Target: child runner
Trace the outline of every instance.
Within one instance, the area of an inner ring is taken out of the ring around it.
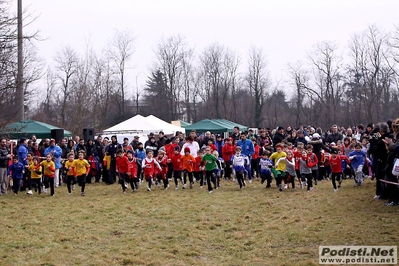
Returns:
[[[261,179],[261,183],[262,185],[265,181],[266,179],[267,183],[266,188],[270,188],[272,180],[271,171],[270,167],[274,166],[273,165],[273,163],[269,158],[270,151],[264,150],[262,156],[259,161],[260,175]]]
[[[254,152],[252,156],[251,164],[252,176],[257,179],[260,175],[259,174],[259,163],[260,151],[260,147],[257,143],[257,139],[254,137],[252,137],[251,140],[254,146]]]
[[[39,169],[39,167],[43,167],[44,168],[43,181],[45,187],[43,191],[45,193],[47,193],[47,189],[50,187],[51,196],[54,196],[54,184],[55,168],[55,164],[52,160],[52,156],[50,153],[46,155],[46,160],[43,161],[35,167],[35,170]]]
[[[27,155],[27,159],[28,163],[26,171],[27,184],[23,185],[26,187],[28,187],[28,191],[27,193],[28,195],[32,195],[33,194],[32,191],[31,173],[31,171],[29,169],[32,164],[33,166],[33,153],[31,152],[30,151]]]
[[[210,194],[211,193],[213,192],[211,181],[211,179],[214,184],[215,187],[217,187],[215,177],[216,179],[215,172],[216,168],[217,170],[217,163],[218,159],[211,153],[211,147],[207,146],[206,146],[205,150],[206,154],[202,157],[202,162],[206,163],[205,164],[206,178],[208,186],[208,190]]]
[[[82,149],[78,153],[78,159],[75,159],[73,166],[74,171],[74,175],[77,180],[78,183],[81,188],[81,196],[85,196],[85,187],[87,174],[89,173],[90,169],[90,165],[86,159],[84,159],[86,154]]]
[[[155,169],[155,173],[157,180],[158,184],[158,188],[163,181],[164,189],[167,190],[169,186],[169,181],[167,177],[168,170],[168,157],[164,148],[165,147],[161,147],[158,151],[158,155],[156,159],[157,161],[160,165],[162,169],[163,170],[159,170],[158,168]]]
[[[200,149],[197,153],[197,157],[195,158],[194,169],[194,176],[196,180],[196,181],[200,183],[200,188],[202,188],[204,181],[204,169],[202,161],[203,154],[204,154],[202,150]]]
[[[15,196],[17,196],[20,189],[23,177],[23,175],[25,171],[25,166],[20,162],[19,161],[17,156],[14,156],[13,159],[13,163],[8,167],[8,171],[7,176],[8,174],[9,178],[12,178],[13,184],[12,189],[14,193]]]
[[[65,163],[66,175],[66,181],[67,185],[68,195],[71,195],[72,191],[73,189],[74,191],[74,187],[71,190],[71,184],[74,186],[75,183],[76,185],[76,180],[74,174],[74,156],[75,158],[74,152],[70,152],[68,155],[68,159]]]
[[[291,150],[287,150],[286,154],[288,155],[284,158],[280,158],[279,161],[285,160],[286,165],[286,169],[284,177],[284,182],[285,184],[284,189],[285,189],[289,188],[287,184],[291,183],[292,187],[292,189],[295,189],[295,180],[296,176],[295,165],[295,159]],[[281,162],[277,162],[278,165]]]
[[[151,191],[151,189],[152,181],[155,175],[155,167],[162,171],[162,169],[158,162],[153,158],[153,151],[151,150],[147,150],[146,153],[147,153],[147,157],[144,159],[142,163],[143,173],[145,179],[148,183],[147,191]]]
[[[178,180],[182,180],[181,181],[183,185],[183,189],[185,188],[184,183],[182,179],[182,172],[183,166],[181,158],[182,156],[180,153],[180,148],[178,145],[174,147],[174,155],[173,153],[172,157],[168,158],[168,161],[171,162],[173,170],[173,174],[175,185],[176,191],[178,188]]]
[[[191,154],[190,153],[190,149],[189,147],[185,147],[184,150],[184,154],[181,158],[183,167],[183,175],[184,183],[183,188],[186,188],[187,174],[189,179],[190,185],[190,189],[194,188],[193,187],[194,182],[193,179],[193,166],[195,161],[195,157]]]
[[[132,192],[135,192],[138,188],[139,181],[137,177],[137,163],[136,159],[133,155],[133,151],[131,150],[127,150],[128,167],[128,171],[127,173],[132,190]]]
[[[31,176],[31,186],[35,188],[35,192],[37,189],[39,196],[41,193],[41,188],[42,170],[40,166],[36,171],[35,168],[39,163],[40,159],[36,155],[33,159],[33,163],[29,165],[29,168]]]
[[[355,173],[355,186],[361,186],[363,182],[363,167],[368,159],[366,153],[363,151],[360,143],[356,143],[355,146],[355,150],[350,153],[349,156],[353,170]]]
[[[308,155],[308,162],[312,171],[312,176],[315,181],[315,185],[317,185],[318,175],[318,159],[316,155],[316,154],[313,153],[313,146],[312,144],[308,144],[307,146],[306,144],[306,148]]]
[[[135,159],[136,157],[137,165],[137,175],[140,182],[142,181],[142,160],[146,157],[146,153],[143,147],[143,143],[139,142],[138,144],[138,148],[136,150],[134,154]]]
[[[244,179],[245,166],[249,164],[249,161],[248,156],[241,154],[241,149],[243,149],[239,146],[237,146],[236,149],[236,153],[231,158],[231,167],[234,168],[236,177],[237,180],[240,188],[241,189],[245,186]]]
[[[312,190],[313,190],[312,179],[312,172],[311,167],[308,161],[308,156],[309,158],[308,152],[304,150],[302,153],[302,157],[300,158],[299,163],[301,178],[301,179],[303,183],[306,179],[307,181],[307,190],[308,192]]]
[[[338,153],[339,153],[337,149],[332,149],[330,158],[326,162],[326,166],[331,166],[332,176],[332,182],[335,193],[337,189],[336,181],[338,181],[338,188],[342,187],[341,186],[342,180],[342,160],[346,160],[349,164],[349,160],[346,156],[342,155],[338,155]]]
[[[118,175],[119,179],[119,181],[118,181],[122,188],[124,194],[126,193],[127,185],[127,184],[129,181],[129,177],[127,173],[128,173],[129,169],[129,163],[128,159],[125,155],[122,149],[119,149],[117,152],[116,165],[116,171]],[[133,191],[133,186],[132,189]]]
[[[286,165],[285,160],[281,161],[279,161],[279,159],[287,156],[285,152],[283,152],[283,144],[279,143],[275,145],[276,151],[270,157],[271,160],[275,162],[275,167],[273,173],[276,180],[276,184],[279,188],[279,191],[282,191],[282,184],[281,184],[283,176],[285,175]]]

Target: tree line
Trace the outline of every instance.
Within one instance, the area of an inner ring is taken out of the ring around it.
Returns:
[[[396,117],[395,108],[398,104],[399,27],[395,27],[390,32],[373,25],[351,35],[347,44],[340,44],[330,41],[322,41],[309,48],[308,56],[301,61],[287,63],[283,80],[276,82],[271,80],[266,54],[274,51],[266,51],[261,47],[250,47],[244,57],[223,44],[214,43],[201,50],[196,50],[181,34],[161,38],[153,47],[153,62],[149,62],[150,74],[143,89],[139,90],[136,84],[130,84],[133,77],[127,74],[130,67],[135,64],[135,34],[131,31],[115,31],[102,50],[95,50],[89,43],[83,53],[79,53],[73,46],[60,46],[51,62],[43,62],[35,48],[35,38],[25,38],[24,63],[24,88],[26,117],[53,124],[80,134],[85,127],[94,127],[98,132],[136,114],[152,114],[167,121],[180,119],[190,122],[195,122],[205,118],[223,118],[252,127],[275,127],[279,125],[316,125],[327,129],[333,122],[344,126],[381,121]],[[17,60],[16,18],[10,13],[8,0],[0,0],[0,112],[0,125],[14,120]]]

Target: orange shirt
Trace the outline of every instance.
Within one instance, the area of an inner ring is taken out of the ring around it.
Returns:
[[[193,172],[194,165],[195,161],[195,157],[193,155],[189,154],[190,155],[183,155],[182,154],[181,159],[183,166],[183,170],[187,170],[189,172]]]

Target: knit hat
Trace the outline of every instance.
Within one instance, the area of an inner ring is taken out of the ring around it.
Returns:
[[[282,130],[283,129],[285,128],[281,126],[279,126],[277,130],[278,131]]]
[[[184,149],[184,153],[189,152],[190,154],[190,148],[189,147],[185,147]]]
[[[54,142],[55,143],[56,142],[55,139],[51,139],[50,142],[50,143]]]
[[[175,146],[174,151],[180,151],[180,146],[176,145],[178,146]]]
[[[20,144],[21,144],[27,139],[25,138],[24,137],[20,139]]]
[[[372,128],[373,128],[373,125],[374,124],[370,123],[366,126]]]
[[[157,151],[160,153],[165,153],[166,152],[164,147],[162,147]]]
[[[283,149],[283,145],[279,143],[279,145],[278,143],[275,147],[276,149],[279,148]]]

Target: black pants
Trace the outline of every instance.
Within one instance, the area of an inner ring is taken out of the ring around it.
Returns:
[[[341,184],[342,180],[342,178],[341,173],[332,173],[332,182],[334,189],[337,189],[336,182],[337,181],[339,182],[339,186]]]
[[[232,172],[232,168],[230,167],[231,165],[231,161],[226,161],[228,162],[225,162],[224,174],[224,178],[226,179],[230,179],[231,177]]]
[[[66,178],[67,188],[69,193],[73,192],[71,190],[71,184],[76,184],[76,179],[75,177],[71,175],[67,175]]]
[[[206,178],[208,187],[208,191],[212,191],[213,190],[211,182],[211,180],[214,184],[216,188],[216,179],[215,181],[216,177],[214,171],[215,170],[210,170],[212,171],[206,171]]]
[[[137,176],[141,181],[143,180],[142,171],[142,165],[139,163],[137,163]]]
[[[116,160],[115,158],[111,158],[110,167],[108,174],[108,183],[111,184],[115,183],[116,177]]]
[[[165,190],[168,186],[169,182],[168,178],[165,178],[164,180],[163,176],[165,176],[161,174],[157,174],[157,177],[156,175],[158,183],[161,183],[162,182],[164,186]]]
[[[303,180],[307,180],[307,190],[309,191],[312,186],[313,188],[312,178],[313,180],[312,175],[313,174],[309,173],[307,174],[301,174],[301,179]]]
[[[266,188],[269,188],[272,182],[272,177],[270,172],[260,172],[261,181],[262,185],[266,180],[267,182]]]
[[[251,164],[251,166],[253,178],[255,178],[259,177],[259,158],[255,158],[257,159],[252,159]],[[256,171],[256,175],[255,173]]]
[[[31,187],[37,188],[38,189],[38,193],[40,196],[41,192],[41,187],[42,189],[41,182],[41,178],[33,178],[35,179],[31,179]]]
[[[12,189],[14,193],[18,194],[19,189],[20,190],[22,182],[23,182],[23,179],[19,178],[13,178],[13,184]]]
[[[312,169],[312,174],[311,174],[314,180],[315,180],[315,184],[317,184],[318,179],[319,181],[318,176],[318,169]]]
[[[123,191],[126,191],[127,187],[126,188],[125,183],[128,183],[130,181],[128,175],[125,173],[119,173],[118,175],[119,179],[118,182],[121,186]]]
[[[375,165],[375,173],[374,171],[376,178],[376,195],[380,196],[380,198],[387,199],[386,191],[386,187],[385,183],[384,183],[379,180],[383,180],[385,176],[385,170],[384,172],[385,166],[385,162],[383,162],[377,159]]]
[[[244,186],[245,186],[244,179],[244,170],[237,170],[236,172],[235,170],[237,180],[239,185],[240,189]]]
[[[203,187],[204,179],[204,172],[202,171],[198,171],[200,172],[194,172],[194,176],[197,181],[199,181],[201,187],[202,185]]]
[[[184,184],[187,184],[187,176],[188,176],[190,184],[193,184],[194,183],[193,178],[193,172],[190,172],[186,170],[184,170],[183,179]]]
[[[295,176],[290,175],[287,171],[285,174],[284,180],[285,184],[291,183],[292,189],[296,188],[295,187]]]
[[[174,170],[173,174],[175,186],[178,186],[178,181],[179,179],[182,180],[183,183],[182,176],[182,171],[176,170]]]
[[[129,180],[129,182],[131,186],[132,190],[137,190],[139,187],[139,183],[138,185],[139,179],[136,177],[131,177]]]
[[[172,163],[168,163],[168,167],[167,176],[166,178],[169,180],[171,180],[173,175],[173,168]]]
[[[78,185],[81,187],[81,192],[84,192],[85,188],[86,180],[87,176],[86,178],[86,174],[82,174],[84,175],[77,176]]]
[[[54,177],[50,177],[45,175],[43,177],[43,182],[46,189],[50,187],[51,196],[55,195],[54,194]]]

